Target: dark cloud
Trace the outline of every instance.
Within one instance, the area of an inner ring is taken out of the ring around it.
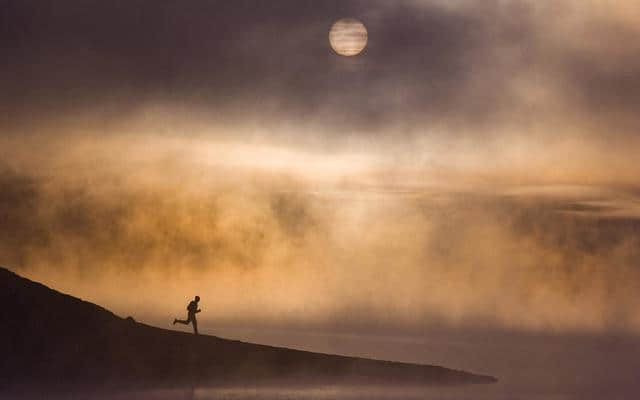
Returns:
[[[10,60],[2,73],[12,77],[6,84],[3,103],[13,112],[80,112],[88,108],[126,107],[132,103],[162,100],[186,102],[196,107],[221,107],[227,114],[268,120],[265,109],[277,117],[327,124],[370,126],[416,120],[451,118],[451,113],[463,118],[488,118],[504,93],[504,84],[484,66],[495,28],[485,17],[443,11],[439,7],[417,8],[410,2],[398,2],[393,8],[380,2],[292,1],[257,2],[253,1],[220,2],[200,1],[185,4],[171,1],[134,3],[72,2],[61,5],[54,2],[9,2],[3,9],[7,23],[5,41]],[[359,59],[345,59],[331,54],[327,41],[328,28],[334,20],[345,15],[362,18],[370,31],[370,46]],[[465,86],[477,76],[486,83],[485,90],[476,94]],[[512,23],[497,33],[499,41],[510,34],[516,24]],[[519,33],[512,41],[528,39]]]
[[[196,1],[185,3],[166,0],[157,2],[135,1],[129,4],[93,1],[52,2],[48,1],[9,1],[2,10],[5,23],[3,43],[8,59],[1,72],[9,78],[3,83],[2,105],[11,115],[9,121],[100,110],[112,117],[129,112],[131,106],[157,102],[172,102],[207,111],[213,119],[232,121],[251,120],[276,127],[284,121],[327,128],[329,137],[336,128],[386,133],[447,128],[449,136],[471,130],[481,136],[516,127],[522,131],[541,124],[543,130],[564,129],[563,124],[601,130],[610,123],[627,133],[636,128],[633,107],[640,92],[637,82],[639,61],[635,26],[604,17],[600,8],[567,2],[542,5],[526,1],[463,3],[457,7],[418,1],[379,2],[345,1]],[[326,40],[331,22],[346,15],[362,19],[370,30],[369,48],[358,58],[344,58],[333,55]]]

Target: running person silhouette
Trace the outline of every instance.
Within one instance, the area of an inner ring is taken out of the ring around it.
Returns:
[[[182,324],[187,325],[190,323],[192,323],[195,335],[198,335],[197,323],[196,314],[202,311],[198,307],[198,303],[200,299],[200,296],[195,296],[195,299],[189,303],[187,307],[188,315],[186,320],[182,320],[174,319],[173,324],[179,323]]]

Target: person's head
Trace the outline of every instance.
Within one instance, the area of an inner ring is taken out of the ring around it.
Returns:
[[[199,296],[195,296],[195,301],[198,302],[199,302],[200,298]]]

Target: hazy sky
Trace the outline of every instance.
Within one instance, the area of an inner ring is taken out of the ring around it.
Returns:
[[[149,1],[52,1],[4,0],[0,6],[2,61],[0,65],[0,264],[127,315],[158,324],[172,320],[196,291],[203,299],[203,321],[211,326],[250,326],[347,332],[384,332],[394,335],[419,335],[436,326],[539,333],[640,333],[640,139],[637,107],[640,102],[640,5],[636,0],[488,1],[321,1],[317,0]],[[330,26],[341,17],[358,18],[368,27],[369,45],[358,57],[344,58],[333,53],[327,40]]]

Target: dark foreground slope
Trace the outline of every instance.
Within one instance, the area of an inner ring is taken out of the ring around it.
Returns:
[[[377,383],[458,384],[496,382],[495,378],[476,375],[434,366],[424,366],[313,353],[226,340],[210,336],[198,336],[155,328],[123,319],[98,306],[55,291],[0,267],[0,390],[23,386],[48,388],[61,385],[100,386],[171,386],[188,384],[211,385],[233,383],[254,384],[276,380],[280,381],[312,383]]]

